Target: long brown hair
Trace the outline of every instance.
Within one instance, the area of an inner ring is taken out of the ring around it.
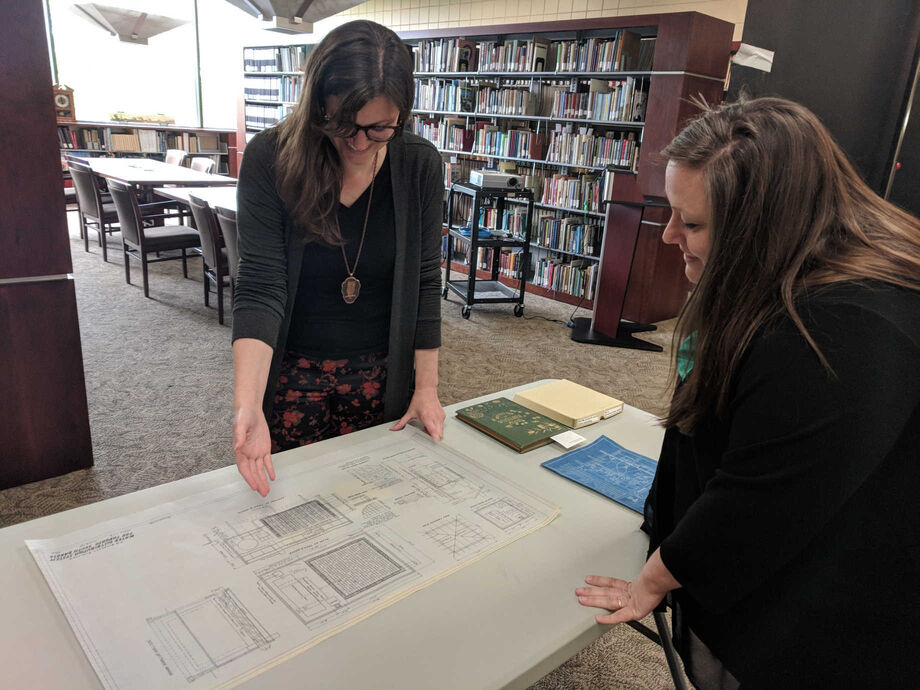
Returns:
[[[313,241],[332,246],[341,244],[342,240],[336,220],[336,211],[343,180],[343,165],[330,137],[347,132],[354,123],[355,114],[370,101],[380,96],[388,98],[399,110],[399,123],[405,122],[411,109],[414,93],[413,62],[408,48],[392,30],[370,21],[358,20],[341,25],[330,32],[310,54],[304,68],[304,83],[300,99],[293,112],[277,126],[278,154],[275,168],[277,189],[297,228],[307,242]],[[337,96],[342,99],[332,123],[325,116],[325,104],[327,96]]]
[[[674,338],[675,346],[694,333],[693,369],[676,391],[665,424],[678,426],[684,433],[691,433],[706,414],[724,412],[733,376],[754,335],[783,315],[791,319],[829,372],[831,368],[801,320],[794,303],[809,289],[843,280],[872,279],[920,290],[920,221],[876,195],[864,182],[817,117],[802,105],[778,98],[758,98],[706,109],[661,152],[668,161],[702,171],[711,213],[711,245],[703,273],[680,314]]]

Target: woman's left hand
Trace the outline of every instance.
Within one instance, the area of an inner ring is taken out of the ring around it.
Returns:
[[[443,424],[446,416],[437,395],[437,388],[424,388],[415,390],[405,415],[390,429],[394,431],[403,429],[407,423],[413,419],[419,419],[423,425],[426,432],[436,440],[441,440],[443,433]]]
[[[580,587],[575,590],[579,603],[585,606],[607,609],[613,613],[596,615],[595,620],[600,624],[609,625],[642,619],[654,610],[665,595],[643,590],[639,579],[633,582],[602,576],[590,575],[584,578],[589,587]]]

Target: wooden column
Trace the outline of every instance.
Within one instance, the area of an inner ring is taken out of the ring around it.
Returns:
[[[42,4],[38,2],[0,3],[0,39],[4,62],[0,75],[0,160],[4,161],[0,173],[0,421],[0,489],[91,466],[93,461],[70,250],[63,199],[63,188]]]

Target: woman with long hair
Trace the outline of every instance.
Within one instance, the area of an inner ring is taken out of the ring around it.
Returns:
[[[255,136],[247,145],[238,185],[239,269],[233,304],[233,347],[235,370],[234,448],[239,471],[253,489],[265,496],[274,473],[270,454],[393,419],[395,431],[416,417],[434,439],[442,435],[444,413],[437,396],[437,357],[440,344],[440,249],[443,191],[441,157],[429,142],[402,130],[413,103],[413,63],[408,48],[393,31],[369,21],[352,21],[331,31],[306,59],[302,94],[294,111],[277,125]]]
[[[920,511],[913,507],[920,492],[920,221],[872,193],[818,119],[804,107],[782,99],[762,98],[706,109],[666,147],[666,192],[673,211],[662,240],[680,246],[693,289],[675,332],[675,385],[655,481],[647,501],[645,528],[651,539],[649,561],[634,582],[590,575],[576,593],[581,604],[610,610],[596,619],[603,624],[644,618],[667,597],[672,609],[674,638],[689,677],[698,687],[899,687],[915,684],[920,670],[920,591]]]

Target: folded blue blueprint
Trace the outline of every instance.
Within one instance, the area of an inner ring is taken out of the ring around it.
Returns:
[[[585,486],[641,514],[657,468],[657,463],[650,458],[626,449],[605,436],[601,436],[589,445],[575,449],[541,464],[562,476]]]

